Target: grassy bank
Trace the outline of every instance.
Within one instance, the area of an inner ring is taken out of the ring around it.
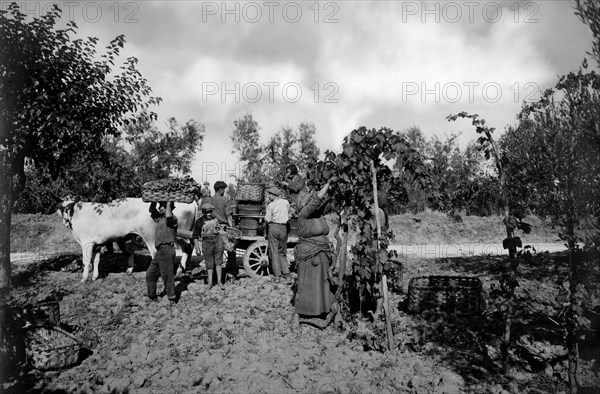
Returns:
[[[34,214],[17,214],[12,216],[11,225],[11,253],[30,252],[41,252],[48,253],[68,251],[76,251],[81,250],[79,246],[73,238],[70,229],[66,228],[59,216],[56,214],[52,215]]]

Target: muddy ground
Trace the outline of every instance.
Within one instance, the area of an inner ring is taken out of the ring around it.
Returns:
[[[277,283],[269,278],[256,279],[242,278],[226,285],[224,291],[216,287],[209,289],[195,259],[187,274],[176,281],[181,300],[171,307],[164,296],[160,302],[149,302],[145,297],[145,270],[149,263],[149,256],[136,256],[136,268],[132,277],[125,274],[127,265],[122,255],[103,255],[100,280],[80,284],[82,270],[79,255],[65,254],[40,262],[16,267],[15,288],[11,294],[3,295],[2,305],[33,303],[53,298],[60,299],[61,325],[82,341],[83,347],[76,365],[58,371],[38,371],[23,363],[18,354],[12,358],[4,357],[3,390],[8,393],[41,392],[83,392],[148,393],[167,392],[352,393],[375,392],[440,393],[567,393],[567,364],[563,341],[561,288],[567,273],[567,260],[565,254],[541,254],[519,265],[518,318],[514,325],[510,372],[506,377],[502,373],[499,350],[502,323],[490,294],[506,265],[503,257],[464,257],[441,259],[411,259],[403,261],[401,275],[389,282],[394,349],[387,351],[384,318],[357,315],[342,325],[319,329],[304,324],[298,332],[291,331],[292,305],[295,284]],[[432,314],[409,314],[407,308],[408,281],[415,276],[432,274],[477,276],[483,283],[486,306],[483,314],[467,317]],[[600,387],[598,317],[600,313],[599,264],[598,259],[583,265],[581,275],[588,279],[584,295],[585,317],[580,340],[580,382],[583,393],[599,393]]]

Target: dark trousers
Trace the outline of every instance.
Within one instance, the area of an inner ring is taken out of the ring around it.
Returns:
[[[234,251],[228,251],[227,254],[227,259],[225,268],[225,272],[235,276],[237,277],[239,273],[239,271],[236,259],[236,252]]]
[[[288,236],[287,225],[275,223],[269,223],[268,230],[268,255],[273,271],[274,276],[278,277],[280,276],[289,274],[289,269],[287,261],[287,240]]]
[[[235,247],[233,251],[227,251],[227,259],[225,267],[225,272],[229,274],[233,275],[237,277],[239,273],[239,269],[237,265],[237,260],[236,256]],[[222,223],[220,223],[220,226],[228,226],[228,224]],[[222,236],[226,237],[226,234]]]
[[[157,252],[146,273],[146,280],[148,292],[148,297],[152,298],[156,297],[157,284],[159,276],[162,278],[168,298],[172,300],[176,299],[174,275],[174,262],[176,254],[175,251],[174,246],[169,244],[163,244],[158,247]]]

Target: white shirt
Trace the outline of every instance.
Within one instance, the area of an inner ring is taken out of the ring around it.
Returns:
[[[285,224],[287,223],[291,216],[290,206],[289,202],[285,199],[281,198],[277,198],[268,204],[266,208],[265,220],[272,223]]]

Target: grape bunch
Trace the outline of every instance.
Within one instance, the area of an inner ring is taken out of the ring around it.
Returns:
[[[169,193],[172,192],[179,192],[185,194],[198,194],[200,189],[200,185],[192,178],[189,176],[179,178],[166,178],[159,180],[155,181],[151,181],[144,184],[144,189],[148,191],[157,191]]]

